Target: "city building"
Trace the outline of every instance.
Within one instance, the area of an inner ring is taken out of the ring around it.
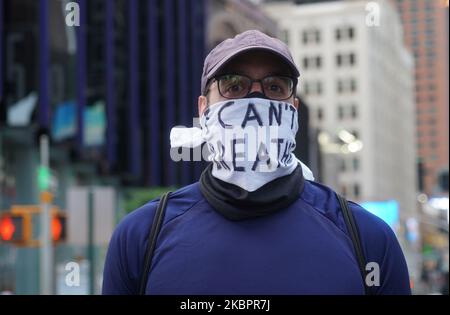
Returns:
[[[400,0],[391,0],[397,7],[403,23],[405,43],[415,57],[415,92],[417,123],[417,146],[419,158],[419,166],[423,175],[419,179],[419,189],[429,195],[439,196],[448,195],[449,135],[449,66],[448,62],[449,50],[449,15],[448,0],[429,0],[425,1],[415,0],[404,1]]]
[[[253,29],[257,29],[271,36],[276,36],[278,32],[278,29],[275,21],[267,16],[254,1],[246,0],[216,0],[212,1],[207,1],[208,18],[207,25],[207,46],[209,50],[225,39],[234,37],[236,35],[247,30]]]
[[[414,82],[414,67],[413,58],[404,45],[401,22],[394,6],[386,1],[377,1],[382,15],[374,17],[370,16],[366,6],[369,1],[336,1],[297,5],[291,2],[271,2],[264,4],[265,12],[277,21],[280,29],[280,35],[288,44],[300,69],[300,94],[310,106],[311,125],[320,130],[319,140],[323,144],[322,181],[354,201],[375,201],[395,199],[399,202],[402,215],[414,212],[416,208],[415,137],[415,115],[413,94]]]

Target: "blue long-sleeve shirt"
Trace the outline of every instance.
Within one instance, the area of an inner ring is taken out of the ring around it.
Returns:
[[[213,209],[203,196],[197,182],[171,193],[163,224],[158,238],[147,284],[146,294],[212,295],[219,294],[235,295],[310,294],[364,294],[364,286],[351,240],[347,231],[337,198],[331,188],[307,180],[297,201],[287,208],[266,216],[238,221],[230,221]],[[126,216],[118,225],[111,239],[105,263],[103,283],[103,294],[137,294],[149,232],[157,205],[157,200],[153,200]],[[380,268],[379,285],[371,288],[373,294],[410,294],[409,276],[404,256],[394,233],[387,224],[355,203],[349,202],[359,229],[363,249],[367,262],[376,262]]]

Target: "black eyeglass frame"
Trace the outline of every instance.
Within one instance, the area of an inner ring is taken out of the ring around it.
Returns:
[[[215,82],[219,82],[220,78],[228,76],[239,76],[247,78],[251,81],[247,92],[244,97],[246,97],[249,95],[254,82],[260,83],[263,95],[267,96],[264,90],[264,86],[262,81],[270,77],[276,77],[287,78],[291,80],[293,84],[291,93],[288,97],[281,99],[274,99],[272,100],[282,101],[286,100],[292,97],[296,92],[298,82],[297,78],[285,75],[269,75],[259,80],[255,80],[245,75],[239,74],[233,73],[235,74],[223,74],[218,76],[212,77],[206,86],[204,97],[209,93],[211,85]],[[236,98],[230,98],[223,95],[219,84],[217,84],[217,88],[221,96],[227,99],[238,99]]]

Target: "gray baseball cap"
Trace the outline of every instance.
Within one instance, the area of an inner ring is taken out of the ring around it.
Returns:
[[[240,54],[252,50],[263,50],[271,52],[278,56],[288,64],[291,68],[293,74],[298,78],[300,74],[298,69],[294,62],[290,52],[288,46],[280,40],[269,36],[257,30],[251,30],[238,34],[233,38],[227,39],[220,43],[209,53],[205,59],[201,81],[201,92],[203,96],[206,92],[206,87],[209,80],[214,77],[223,66],[229,61]]]

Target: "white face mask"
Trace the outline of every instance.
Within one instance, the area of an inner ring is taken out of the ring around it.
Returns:
[[[182,127],[174,127],[170,132],[170,147],[175,148],[185,147],[190,148],[199,147],[203,142],[208,142],[208,146],[214,148],[214,152],[210,149],[211,153],[209,157],[215,164],[213,171],[213,175],[222,180],[236,185],[248,191],[255,190],[274,179],[291,173],[297,165],[296,163],[300,163],[302,168],[303,177],[308,180],[314,180],[314,176],[310,169],[292,154],[293,147],[285,153],[290,154],[296,162],[291,161],[287,164],[282,164],[272,172],[265,172],[267,164],[262,161],[257,163],[261,172],[251,169],[256,161],[250,161],[243,164],[241,156],[243,144],[238,141],[234,146],[237,147],[235,151],[238,155],[235,159],[235,163],[237,167],[246,167],[244,172],[232,172],[233,162],[223,161],[231,166],[230,170],[224,169],[219,170],[217,165],[222,163],[221,154],[222,150],[219,150],[217,142],[225,132],[223,127],[214,128],[214,124],[221,126],[219,121],[219,112],[223,122],[227,124],[237,124],[238,127],[241,126],[247,111],[249,102],[254,104],[258,112],[260,121],[267,126],[270,122],[270,113],[272,116],[272,124],[277,126],[279,119],[282,123],[278,131],[278,136],[283,135],[287,138],[282,143],[288,142],[295,144],[295,134],[298,128],[297,121],[297,111],[291,105],[283,102],[273,101],[262,99],[240,99],[238,100],[233,100],[233,108],[229,105],[226,106],[230,101],[212,104],[207,111],[201,118],[202,129],[195,127],[190,128]],[[257,117],[252,118],[254,113],[251,108],[246,123],[247,126],[259,126]],[[234,145],[228,141],[226,150],[229,154]],[[276,164],[279,157],[273,157],[270,164]],[[281,104],[282,116],[279,118],[279,104]],[[294,125],[290,129],[292,122],[292,114],[294,114]],[[280,143],[281,156],[284,152],[281,148],[285,148]],[[259,157],[264,158],[263,150]],[[265,147],[268,148],[267,141],[264,141]],[[271,111],[270,102],[274,103]],[[226,142],[222,141],[225,147]],[[223,158],[227,158],[226,153]],[[290,108],[294,109],[294,113]]]
[[[246,98],[221,102],[210,105],[201,117],[200,122],[202,129],[201,138],[207,142],[210,153],[209,160],[214,163],[212,172],[213,176],[227,182],[238,186],[250,192],[254,191],[275,179],[292,173],[298,165],[298,161],[293,152],[295,148],[295,138],[298,128],[298,114],[296,108],[289,103],[258,98]]]

